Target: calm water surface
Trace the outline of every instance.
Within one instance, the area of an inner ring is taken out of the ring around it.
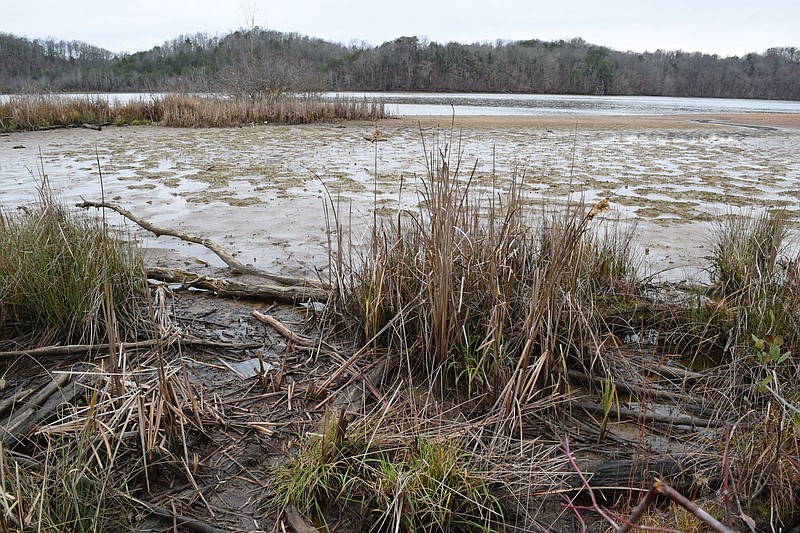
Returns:
[[[458,116],[471,115],[657,115],[682,114],[751,113],[800,113],[800,101],[755,100],[741,99],[657,97],[645,96],[590,96],[556,95],[489,94],[434,93],[327,93],[328,97],[337,94],[380,99],[385,100],[387,111],[395,115],[449,115],[454,113]]]

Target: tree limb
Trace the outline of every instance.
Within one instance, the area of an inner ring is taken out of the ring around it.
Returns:
[[[158,237],[165,235],[175,237],[184,241],[202,245],[217,255],[230,269],[233,274],[248,274],[268,279],[277,283],[289,285],[301,285],[323,289],[323,284],[318,281],[310,279],[300,279],[272,274],[252,266],[243,264],[216,242],[210,239],[201,237],[190,233],[157,226],[137,216],[118,205],[107,202],[100,202],[84,201],[76,204],[76,207],[87,209],[91,207],[99,209],[104,208],[113,210]]]

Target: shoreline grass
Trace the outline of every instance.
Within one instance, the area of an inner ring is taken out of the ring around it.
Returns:
[[[562,208],[543,207],[540,213],[531,213],[525,199],[525,183],[515,176],[505,190],[484,191],[473,185],[473,175],[463,173],[458,162],[450,166],[447,138],[428,158],[428,171],[420,191],[420,207],[416,212],[406,211],[393,218],[376,219],[368,251],[361,251],[342,243],[331,260],[339,292],[331,308],[332,319],[377,351],[394,350],[409,358],[404,367],[423,369],[427,376],[448,376],[464,387],[468,397],[477,396],[508,405],[522,393],[530,398],[559,393],[558,369],[564,367],[565,358],[578,356],[583,347],[595,352],[602,337],[602,317],[593,304],[602,300],[610,307],[616,294],[635,292],[640,281],[640,259],[636,258],[626,234],[617,226],[605,225],[602,233],[592,228],[592,221],[609,206],[606,199],[591,207],[577,201]],[[592,368],[592,361],[581,361],[585,369]],[[347,234],[347,229],[338,228],[337,235]]]
[[[373,121],[387,117],[383,102],[340,96],[328,99],[313,94],[301,95],[285,94],[254,99],[221,97],[212,95],[194,95],[172,94],[127,102],[121,102],[91,95],[72,97],[54,94],[14,95],[0,105],[0,132],[26,131],[58,128],[90,126],[94,127],[156,124],[169,127],[237,127],[255,124],[283,124],[294,125],[343,120],[358,120]]]
[[[39,188],[40,203],[27,211],[14,214],[0,212],[0,338],[0,342],[22,342],[31,346],[56,343],[95,343],[108,338],[110,327],[120,339],[135,339],[139,326],[139,299],[146,289],[139,251],[133,243],[114,236],[101,220],[67,208],[56,197],[45,180]]]

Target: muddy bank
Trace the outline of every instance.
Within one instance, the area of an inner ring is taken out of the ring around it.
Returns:
[[[425,158],[443,138],[452,135],[451,165],[460,159],[463,176],[474,169],[474,182],[486,192],[506,189],[512,176],[525,179],[532,205],[581,199],[589,203],[608,196],[613,207],[602,223],[618,220],[637,223],[641,247],[648,250],[649,268],[673,278],[701,275],[695,267],[703,262],[708,224],[718,216],[780,207],[796,217],[800,212],[800,163],[795,152],[800,140],[800,115],[729,115],[545,117],[455,117],[406,117],[379,122],[382,143],[370,143],[376,124],[356,123],[216,129],[170,129],[152,126],[17,133],[0,138],[0,207],[6,211],[34,200],[36,183],[45,175],[66,201],[99,200],[101,175],[106,198],[155,223],[210,237],[237,254],[240,260],[276,272],[312,276],[327,269],[325,209],[331,198],[357,240],[376,206],[381,214],[415,207],[419,202],[418,186],[426,171]],[[189,262],[193,256],[218,266],[218,259],[200,247],[166,239],[156,240],[130,227],[150,247],[175,249]]]

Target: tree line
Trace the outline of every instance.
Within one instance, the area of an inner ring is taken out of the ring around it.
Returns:
[[[606,95],[649,95],[800,100],[800,49],[792,47],[772,48],[764,52],[730,57],[678,51],[623,52],[585,42],[581,39],[551,41],[531,40],[465,44],[453,42],[442,44],[415,37],[401,37],[374,47],[364,43],[340,44],[292,33],[277,32],[255,26],[220,36],[206,34],[182,35],[150,50],[120,55],[79,41],[65,41],[52,38],[31,40],[0,32],[0,93],[31,91],[209,91],[253,97],[290,91],[424,91]]]

